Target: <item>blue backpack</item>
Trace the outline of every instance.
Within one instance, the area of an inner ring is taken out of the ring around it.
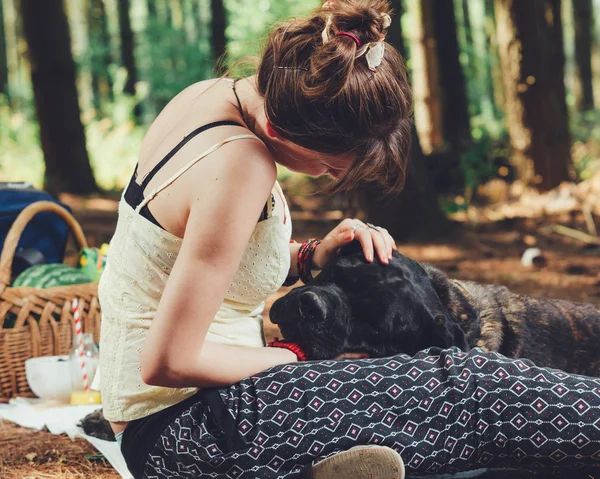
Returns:
[[[61,218],[50,212],[41,212],[34,216],[22,233],[14,258],[12,272],[13,277],[34,264],[59,263],[63,262],[68,234],[68,227]],[[38,201],[50,201],[58,204],[70,212],[69,208],[55,199],[48,193],[38,190],[28,183],[22,182],[0,182],[0,249],[3,247],[6,237],[11,226],[22,210],[29,205]]]

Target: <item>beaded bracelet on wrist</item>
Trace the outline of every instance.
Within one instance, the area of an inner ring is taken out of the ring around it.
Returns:
[[[312,238],[302,244],[298,252],[297,267],[298,274],[302,282],[306,284],[311,281],[313,277],[311,272],[313,255],[317,247],[320,243],[320,240]]]
[[[286,341],[285,340],[281,341],[276,338],[275,340],[267,344],[268,347],[275,347],[287,349],[293,352],[297,357],[299,361],[306,361],[307,357],[303,350],[302,350],[298,344]]]

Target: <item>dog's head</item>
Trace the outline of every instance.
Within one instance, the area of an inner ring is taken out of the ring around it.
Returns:
[[[447,347],[455,345],[466,351],[467,346],[464,334],[459,326],[450,316],[436,293],[432,279],[419,263],[398,253],[394,253],[392,261],[387,265],[380,264],[376,259],[373,263],[366,262],[359,243],[355,241],[342,249],[340,253],[310,284],[295,289],[274,303],[270,313],[271,321],[278,325],[284,338],[300,345],[310,359],[329,359],[345,352],[355,352],[366,353],[372,357],[388,356],[400,352],[412,354],[431,346]]]

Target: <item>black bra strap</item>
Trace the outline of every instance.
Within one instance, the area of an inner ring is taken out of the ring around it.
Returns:
[[[224,120],[226,121],[218,121],[205,125],[194,130],[183,138],[160,162],[156,164],[152,170],[145,176],[140,186],[141,190],[143,191],[158,171],[188,142],[197,135],[209,129],[221,126],[238,126],[242,127],[242,125],[234,121]]]

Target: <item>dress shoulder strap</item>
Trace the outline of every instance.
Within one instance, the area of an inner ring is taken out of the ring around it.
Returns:
[[[229,137],[223,140],[206,150],[172,175],[169,179],[159,186],[151,191],[136,208],[136,212],[138,212],[152,200],[156,195],[169,186],[188,170],[198,162],[224,145],[237,140],[246,139],[251,139],[261,141],[259,138],[254,135],[248,134],[241,134]]]
[[[234,121],[225,120],[223,121],[218,121],[207,124],[195,129],[183,138],[161,161],[157,163],[151,171],[145,176],[140,184],[141,191],[145,190],[148,184],[163,166],[180,150],[192,139],[201,133],[210,129],[222,126],[244,126],[239,123]],[[137,165],[136,167],[136,173],[137,171]]]

